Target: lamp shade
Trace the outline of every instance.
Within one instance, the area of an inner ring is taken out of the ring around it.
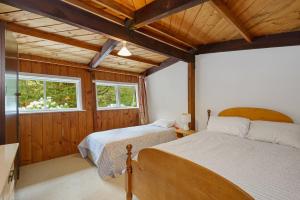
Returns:
[[[181,116],[181,119],[182,123],[190,123],[191,121],[191,114],[187,113],[183,113]]]
[[[131,56],[132,55],[130,51],[127,49],[126,45],[126,41],[123,41],[123,46],[117,54],[121,56]]]

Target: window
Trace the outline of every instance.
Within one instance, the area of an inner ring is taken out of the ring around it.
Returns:
[[[137,88],[137,84],[125,83],[106,82],[102,81],[96,81],[96,93],[97,107],[99,110],[108,109],[115,109],[138,108]]]
[[[19,108],[20,112],[32,112],[55,111],[67,111],[78,110],[82,109],[81,102],[81,86],[79,78],[64,77],[47,75],[27,74],[19,74],[19,90],[21,94],[19,101]]]

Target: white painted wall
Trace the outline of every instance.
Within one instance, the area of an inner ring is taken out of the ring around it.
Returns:
[[[214,115],[226,108],[240,106],[250,106],[268,108],[280,111],[292,117],[298,123],[300,123],[300,46],[288,47],[261,49],[229,52],[200,55],[196,57],[196,114],[197,124],[201,129],[205,127],[207,117],[206,110],[211,108]]]
[[[188,105],[187,101],[188,97],[187,72],[187,63],[181,62],[177,63],[151,75],[146,78],[147,90],[148,102],[150,121],[164,118],[165,119],[169,119],[176,120],[180,124],[180,114],[188,111]]]

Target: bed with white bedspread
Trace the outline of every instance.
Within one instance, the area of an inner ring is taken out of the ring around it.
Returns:
[[[229,180],[237,185],[257,200],[295,200],[300,199],[300,149],[288,146],[263,142],[234,136],[219,132],[203,131],[196,134],[178,140],[153,147],[176,155],[191,161],[209,169]]]
[[[144,148],[154,146],[163,143],[171,141],[176,139],[176,134],[174,128],[164,128],[151,124],[147,125],[116,129],[106,131],[96,132],[89,135],[80,143],[78,147],[81,154],[83,158],[89,157],[94,163],[98,168],[98,173],[102,178],[115,177],[122,174],[122,172],[125,168],[126,154],[126,145],[130,143],[134,145],[133,155],[137,155],[138,151]]]

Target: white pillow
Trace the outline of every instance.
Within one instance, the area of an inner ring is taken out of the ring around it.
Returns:
[[[221,132],[225,133],[242,137],[245,137],[247,134],[249,129],[250,121],[249,119],[240,117],[223,117],[211,116],[208,123],[207,130],[210,131],[214,131]]]
[[[156,120],[152,125],[161,127],[165,128],[169,128],[174,126],[175,125],[175,121],[173,120],[159,119],[160,120]]]
[[[268,142],[284,145],[292,146],[298,148],[300,148],[300,125],[289,123],[276,122],[262,121],[252,121],[250,127],[249,133],[247,137],[250,139],[258,140]]]

